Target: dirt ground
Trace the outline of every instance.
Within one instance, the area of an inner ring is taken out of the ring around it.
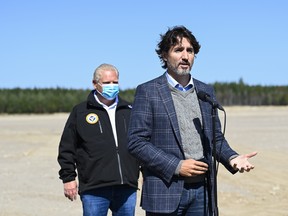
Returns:
[[[73,216],[82,215],[81,200],[71,202],[63,196],[63,186],[58,177],[59,166],[56,160],[59,141],[68,113],[61,114],[41,115],[0,115],[0,216],[37,216],[41,215],[58,216],[66,215]],[[227,118],[226,137],[233,148],[242,154],[258,151],[258,155],[250,161],[257,167],[249,173],[232,175],[220,165],[218,176],[218,200],[219,212],[221,216],[245,216],[249,215],[270,216],[288,216],[288,173],[286,169],[288,164],[287,156],[288,152],[288,107],[226,107]],[[145,213],[139,206],[139,197],[135,216],[141,216]],[[223,122],[224,115],[221,111],[220,116]]]

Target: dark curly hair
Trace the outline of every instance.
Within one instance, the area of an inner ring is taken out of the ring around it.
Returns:
[[[158,44],[158,49],[155,49],[155,50],[159,57],[162,64],[162,68],[167,69],[167,64],[165,60],[164,62],[163,56],[169,52],[170,48],[175,46],[181,43],[182,39],[185,38],[190,42],[194,50],[195,55],[199,52],[201,46],[192,33],[192,32],[183,26],[176,26],[172,28],[168,28],[168,30],[164,35],[160,33],[161,40]]]

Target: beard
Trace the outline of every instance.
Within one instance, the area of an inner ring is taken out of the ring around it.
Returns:
[[[175,73],[175,74],[180,75],[186,75],[190,74],[190,73],[192,66],[193,65],[189,65],[189,68],[185,69],[179,68],[181,67],[173,66],[172,63],[171,65],[169,61],[167,61],[167,68]]]

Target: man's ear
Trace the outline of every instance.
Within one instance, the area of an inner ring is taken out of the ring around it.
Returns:
[[[93,86],[96,91],[97,89],[97,84],[96,80],[92,80]]]

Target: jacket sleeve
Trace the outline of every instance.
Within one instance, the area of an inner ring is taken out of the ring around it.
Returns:
[[[76,113],[75,108],[74,108],[69,117],[65,125],[61,138],[58,151],[58,162],[60,166],[59,177],[63,182],[64,183],[69,182],[75,180],[75,179],[77,175],[75,170],[76,168],[76,151],[77,145],[76,124]]]
[[[169,148],[167,136],[171,136],[174,134],[172,132],[168,132],[160,129],[155,125],[157,121],[157,124],[170,125],[165,121],[161,122],[160,115],[166,116],[162,119],[167,118],[167,113],[155,113],[157,100],[155,96],[155,90],[153,86],[141,86],[141,85],[137,87],[136,92],[135,99],[131,113],[130,124],[128,132],[128,151],[141,162],[143,166],[147,168],[154,173],[159,177],[167,182],[170,182],[180,161],[175,155],[171,154],[167,151],[165,151],[160,147],[166,139],[166,148]],[[155,121],[155,115],[157,119]],[[152,90],[148,88],[153,88]],[[150,95],[148,91],[151,93]]]

